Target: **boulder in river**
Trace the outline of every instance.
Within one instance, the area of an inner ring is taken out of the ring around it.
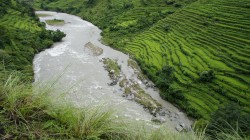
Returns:
[[[176,127],[176,130],[180,132],[186,130],[186,126],[183,122],[179,122]]]
[[[174,128],[179,132],[180,132],[184,130],[184,128],[179,125],[178,125]]]
[[[167,112],[166,114],[166,111],[162,110],[160,110],[158,114],[161,116],[166,116]]]
[[[162,124],[162,123],[166,122],[166,119],[164,117],[160,116],[157,116],[153,118],[152,121],[158,123]]]
[[[184,128],[185,128],[185,124],[184,123],[180,123],[179,125]]]
[[[97,46],[96,46],[90,42],[89,42],[84,45],[85,47],[85,51],[86,51],[90,52],[88,53],[94,56],[98,56],[102,54],[103,53],[103,49]]]
[[[113,79],[111,83],[108,83],[109,86],[113,86],[117,84],[118,82],[115,78],[114,81]]]
[[[115,73],[115,69],[114,71],[113,69],[109,71],[109,74],[114,74]]]
[[[128,100],[133,100],[135,98],[134,94],[129,94],[127,97]]]

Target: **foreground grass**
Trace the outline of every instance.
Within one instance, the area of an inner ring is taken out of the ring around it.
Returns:
[[[171,140],[203,140],[207,139],[202,131],[198,133],[191,132],[187,133],[177,133],[171,131],[165,127],[157,128],[149,127],[143,122],[134,122],[115,116],[112,111],[103,111],[103,108],[99,107],[93,107],[77,108],[63,99],[57,98],[51,98],[51,90],[53,86],[49,86],[40,91],[30,84],[20,80],[19,76],[15,74],[11,74],[1,87],[0,98],[0,137],[4,139],[125,139],[134,140],[132,139],[151,140],[160,140],[164,139]],[[235,136],[226,134],[227,138],[233,138],[242,139],[236,132]],[[57,99],[58,101],[52,100]]]
[[[113,117],[112,112],[103,112],[98,108],[91,108],[79,109],[74,107],[66,102],[61,103],[56,103],[51,99],[49,94],[52,88],[43,88],[43,91],[40,91],[36,94],[33,93],[33,89],[32,85],[23,83],[19,78],[12,75],[7,80],[2,88],[1,95],[1,102],[0,106],[4,109],[1,112],[1,124],[5,131],[2,137],[7,138],[27,139],[50,138],[64,139],[75,138],[82,138],[91,139],[104,138],[108,139],[119,138],[127,137],[128,130],[126,130],[125,123],[117,121],[117,119]],[[52,106],[52,101],[54,103]]]

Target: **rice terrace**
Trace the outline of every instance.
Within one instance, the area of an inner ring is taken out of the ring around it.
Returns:
[[[0,0],[0,56],[1,60],[0,69],[0,139],[125,139],[146,139],[150,140],[173,139],[208,140],[217,139],[221,140],[236,139],[245,140],[250,139],[250,0],[66,0]],[[61,78],[55,78],[56,74]]]

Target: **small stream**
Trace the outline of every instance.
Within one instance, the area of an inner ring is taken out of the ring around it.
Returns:
[[[117,60],[118,64],[121,65],[121,71],[128,79],[132,79],[140,84],[140,87],[145,90],[145,92],[149,94],[163,106],[162,115],[159,115],[160,119],[164,120],[163,125],[167,125],[171,129],[176,130],[178,127],[183,126],[190,130],[192,121],[181,111],[168,102],[163,100],[159,95],[158,91],[152,88],[148,88],[139,80],[137,78],[133,69],[129,67],[127,63],[129,56],[100,43],[101,35],[100,36],[101,30],[89,22],[83,20],[79,17],[63,13],[43,11],[39,11],[36,13],[51,15],[44,17],[40,17],[40,21],[44,22],[49,19],[60,19],[64,20],[66,24],[62,26],[54,26],[46,25],[46,28],[50,30],[56,30],[58,29],[64,32],[66,36],[62,41],[53,45],[52,48],[46,50],[36,55],[33,62],[35,75],[35,82],[45,83],[54,79],[60,76],[60,77],[55,87],[59,93],[68,88],[72,87],[64,97],[78,107],[101,105],[99,104],[104,104],[116,112],[118,116],[128,117],[130,119],[145,121],[150,123],[153,117],[153,116],[140,105],[133,101],[128,100],[122,96],[123,91],[119,85],[111,86],[107,84],[111,82],[108,72],[104,69],[103,63],[99,61],[103,58],[109,58]],[[84,49],[84,45],[89,42],[103,49],[103,55],[97,56],[89,55]]]

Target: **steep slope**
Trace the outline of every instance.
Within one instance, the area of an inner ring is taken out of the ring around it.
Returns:
[[[127,52],[138,61],[142,69],[148,77],[154,81],[161,90],[162,97],[178,105],[193,117],[209,119],[212,113],[220,106],[232,101],[240,104],[244,109],[244,113],[250,113],[250,96],[249,92],[250,78],[250,58],[249,54],[250,46],[250,9],[249,0],[244,0],[240,2],[236,0],[154,0],[96,0],[80,1],[74,0],[66,1],[58,0],[42,1],[37,0],[35,5],[41,8],[67,12],[78,15],[94,23],[98,26],[103,29],[104,42],[120,50]]]

